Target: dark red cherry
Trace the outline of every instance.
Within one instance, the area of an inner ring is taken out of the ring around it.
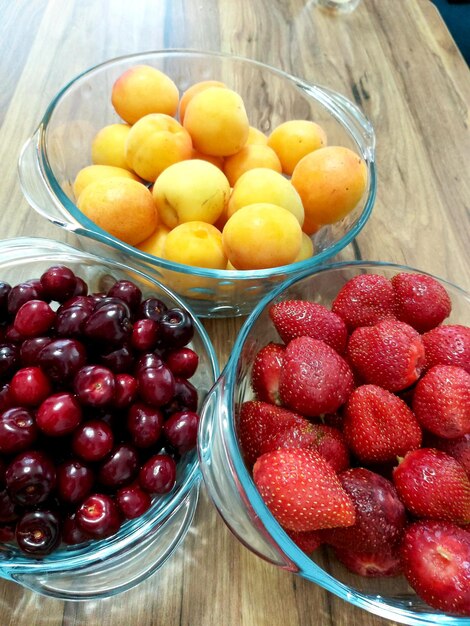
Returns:
[[[91,491],[95,478],[94,473],[91,468],[86,465],[81,461],[77,459],[73,459],[65,462],[57,468],[57,492],[60,499],[65,502],[73,504],[81,502]]]
[[[104,420],[89,420],[80,425],[74,432],[72,440],[72,451],[83,460],[91,462],[101,460],[111,452],[114,442],[113,433],[111,428]]]
[[[4,383],[0,388],[0,413],[8,409],[14,407],[15,401],[11,392],[10,385],[9,383]]]
[[[127,372],[133,369],[134,361],[134,356],[127,345],[124,345],[109,352],[102,353],[100,357],[101,362],[115,374]]]
[[[71,269],[61,265],[49,267],[42,275],[40,279],[41,284],[47,297],[58,302],[63,302],[73,296],[76,288],[77,281],[74,273]]]
[[[6,469],[5,478],[7,489],[12,500],[18,504],[27,506],[39,504],[48,498],[55,486],[56,482],[56,474],[54,466],[50,459],[45,455],[38,451],[25,451],[16,456]]]
[[[0,492],[0,522],[1,524],[13,522],[18,519],[20,509],[17,504],[13,502],[8,493],[4,488]]]
[[[164,411],[167,416],[169,416],[173,413],[184,410],[197,411],[198,405],[198,392],[194,385],[186,379],[182,378],[175,378],[175,389],[174,396],[170,403],[164,407]]]
[[[142,293],[139,287],[130,281],[124,280],[119,280],[110,288],[107,294],[110,297],[118,298],[127,304],[131,311],[136,311],[141,303]]]
[[[136,378],[126,373],[120,373],[115,376],[115,390],[113,402],[113,406],[118,409],[126,409],[133,403],[137,395],[138,385]]]
[[[43,295],[37,286],[29,282],[23,282],[12,287],[8,294],[7,303],[8,314],[13,317],[22,305],[28,301],[38,299],[44,299],[40,297]]]
[[[8,317],[8,295],[11,290],[11,285],[3,281],[0,281],[0,323],[7,321]]]
[[[74,512],[65,517],[62,524],[62,540],[65,544],[70,545],[76,545],[90,540],[91,538],[89,534],[85,533],[82,528],[78,524],[76,518],[76,513]]]
[[[123,303],[113,303],[108,304],[104,303],[101,307],[95,310],[85,323],[84,330],[84,334],[90,339],[102,344],[113,346],[118,346],[123,344],[129,338],[132,331],[132,324],[130,320],[128,307]]]
[[[151,506],[151,496],[146,492],[137,484],[133,484],[119,489],[116,496],[116,502],[122,514],[128,519],[134,519],[144,514]]]
[[[79,370],[75,376],[73,384],[75,392],[78,396],[80,401],[83,405],[94,407],[104,407],[110,405],[113,400],[114,396],[115,381],[113,373],[107,368],[99,365],[86,365]]]
[[[104,494],[95,493],[89,496],[84,501],[79,507],[76,513],[76,519],[79,526],[86,533],[95,538],[104,538],[114,534],[118,531],[121,523],[121,517],[118,508],[111,497]]]
[[[85,348],[82,343],[75,339],[62,338],[54,340],[43,348],[39,354],[39,365],[51,380],[61,383],[68,381],[73,378],[78,371],[86,362],[87,357]]]
[[[174,485],[176,480],[176,462],[168,455],[159,454],[151,457],[142,467],[139,473],[139,484],[144,490],[151,494],[157,494],[161,495],[170,492]]]
[[[154,353],[148,353],[139,357],[135,365],[134,373],[136,377],[144,370],[150,368],[157,368],[161,367],[164,363],[161,357]]]
[[[138,456],[135,448],[127,444],[120,444],[114,449],[106,459],[104,459],[98,471],[98,481],[103,485],[110,487],[117,487],[125,484],[131,481],[135,476],[138,469]]]
[[[161,411],[154,407],[138,402],[130,407],[127,418],[127,427],[133,442],[139,448],[147,448],[156,444],[160,437],[163,425],[163,415]]]
[[[58,312],[55,326],[56,334],[60,337],[76,338],[82,336],[84,332],[84,326],[91,313],[86,307],[80,306],[70,306],[59,312]]]
[[[138,320],[134,323],[131,338],[131,344],[134,349],[143,352],[151,351],[156,347],[158,335],[158,323],[151,319],[145,318]]]
[[[169,368],[164,365],[157,368],[147,368],[139,372],[137,376],[140,394],[145,403],[149,404],[155,407],[159,407],[168,403],[173,397],[175,390],[175,379]]]
[[[185,311],[179,308],[173,308],[167,310],[161,317],[159,321],[159,342],[164,346],[172,349],[176,349],[184,346],[190,342],[194,333],[194,328],[192,320],[189,314]]]
[[[49,379],[40,368],[36,366],[20,368],[14,375],[11,380],[10,387],[13,397],[17,405],[25,407],[33,407],[37,406],[43,402],[51,392],[51,384]]]
[[[139,312],[139,318],[147,318],[152,320],[156,322],[160,321],[162,315],[167,311],[167,307],[164,302],[156,298],[151,297],[142,301]]]
[[[12,343],[5,343],[0,345],[0,379],[4,377],[11,376],[19,365],[20,358],[19,357],[19,347]]]
[[[21,551],[30,556],[43,556],[49,554],[59,545],[61,537],[59,516],[54,512],[44,510],[28,511],[18,520],[16,527],[16,541]]]
[[[0,453],[5,454],[10,454],[19,452],[30,448],[37,438],[38,431],[33,414],[25,408],[21,407],[14,407],[5,411],[0,414]]]
[[[76,279],[76,283],[74,291],[72,295],[73,296],[86,296],[88,293],[88,286],[86,282],[81,278],[77,276]]]
[[[171,370],[175,377],[190,378],[195,372],[198,366],[199,358],[195,351],[186,347],[184,347],[168,352],[165,360],[166,364]]]
[[[52,338],[45,336],[37,337],[24,340],[20,347],[20,357],[21,363],[24,367],[39,365],[39,354],[44,347],[52,342]]]
[[[165,437],[171,445],[177,449],[182,454],[192,449],[196,446],[199,420],[198,414],[192,411],[182,411],[173,414],[166,420],[163,426],[163,430]]]
[[[73,432],[80,423],[82,419],[82,410],[80,405],[74,395],[68,392],[60,392],[49,396],[44,400],[38,409],[36,416],[36,423],[42,432],[52,437],[65,435]]]
[[[56,314],[47,303],[41,300],[29,300],[22,305],[17,312],[14,321],[14,328],[21,336],[26,338],[39,336],[44,334],[51,329],[54,324],[56,318]]]

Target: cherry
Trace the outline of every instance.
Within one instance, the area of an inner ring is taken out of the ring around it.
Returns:
[[[135,448],[127,444],[119,444],[103,462],[98,472],[98,481],[105,486],[115,487],[123,485],[133,479],[138,469],[138,456]]]
[[[152,320],[156,322],[159,322],[163,314],[167,311],[167,307],[163,301],[153,297],[151,297],[144,300],[141,304],[139,311],[139,318],[147,318]]]
[[[124,516],[129,519],[133,519],[142,515],[151,507],[151,500],[150,495],[137,484],[133,484],[119,489],[116,496],[116,501],[117,505]]]
[[[158,323],[151,319],[146,318],[137,320],[134,324],[131,337],[131,344],[134,349],[143,352],[149,351],[155,348],[157,344],[158,332]]]
[[[112,351],[102,354],[100,358],[101,362],[112,371],[117,374],[127,372],[132,369],[134,362],[134,356],[126,344]]]
[[[127,373],[120,373],[115,376],[115,391],[114,395],[113,406],[118,409],[124,409],[129,407],[134,401],[137,395],[138,385],[136,378]]]
[[[127,427],[131,435],[133,443],[140,448],[147,448],[156,444],[160,437],[163,425],[163,415],[161,411],[153,407],[140,402],[137,402],[130,407],[127,419]]]
[[[61,314],[69,309],[76,308],[85,309],[88,313],[92,313],[94,309],[96,304],[91,296],[83,295],[75,295],[70,298],[61,304],[57,311],[57,314]]]
[[[82,410],[76,398],[70,392],[60,392],[49,396],[43,401],[38,410],[36,416],[36,422],[41,431],[50,436],[61,436],[73,432],[82,420]]]
[[[77,281],[75,275],[71,269],[61,265],[53,266],[44,272],[40,278],[41,284],[47,297],[58,302],[63,302],[72,296],[75,292]]]
[[[43,370],[53,381],[62,382],[67,381],[74,377],[76,373],[85,363],[87,358],[85,347],[78,340],[74,339],[63,338],[52,341],[41,350],[38,357],[40,366]]]
[[[77,522],[75,511],[74,513],[67,515],[64,519],[62,525],[62,540],[65,544],[70,545],[74,545],[78,544],[83,543],[90,540],[90,536],[85,531],[81,529]]]
[[[104,494],[95,493],[87,497],[77,510],[76,515],[76,520],[79,527],[86,533],[95,538],[104,538],[116,533],[120,526],[121,520],[119,510],[111,497]]]
[[[36,337],[41,335],[48,331],[54,324],[56,317],[55,313],[47,303],[41,300],[29,300],[22,305],[17,312],[14,321],[14,329],[24,337]]]
[[[174,485],[176,480],[176,464],[173,458],[168,455],[158,454],[151,457],[142,467],[139,473],[139,484],[144,490],[151,494],[164,494],[170,492]]]
[[[64,463],[57,468],[57,490],[59,498],[63,501],[72,504],[81,502],[90,492],[93,486],[95,478],[94,473],[87,465],[76,459],[72,459]]]
[[[13,502],[8,493],[4,488],[0,492],[0,523],[8,523],[13,522],[18,519],[19,515],[19,509],[17,505]]]
[[[76,277],[76,283],[74,291],[72,295],[73,296],[86,296],[88,292],[88,286],[85,281],[81,278],[80,277]]]
[[[175,378],[175,389],[174,396],[170,403],[164,407],[164,413],[168,416],[175,412],[186,410],[197,411],[198,405],[198,394],[197,390],[191,382],[183,378]]]
[[[92,311],[83,306],[70,306],[58,312],[55,326],[57,335],[60,337],[74,337],[79,338],[83,335],[85,324],[91,314]]]
[[[76,375],[73,383],[74,389],[82,404],[94,407],[103,407],[108,405],[112,402],[114,395],[115,381],[113,373],[107,368],[97,365],[86,365],[79,370]]]
[[[11,408],[0,414],[0,453],[5,454],[16,453],[28,449],[34,443],[37,438],[38,432],[34,417],[31,412],[25,408],[19,407]]]
[[[4,335],[4,340],[12,344],[19,344],[23,341],[24,337],[16,330],[13,324],[10,324],[10,325],[6,327]]]
[[[165,346],[171,347],[173,349],[179,348],[184,346],[190,342],[194,333],[194,328],[192,320],[189,314],[184,310],[177,308],[172,308],[163,313],[159,321],[159,341]]]
[[[185,347],[168,352],[165,360],[166,364],[171,370],[175,377],[190,378],[195,372],[198,366],[199,358],[196,352],[189,348]]]
[[[135,368],[135,376],[139,377],[139,373],[146,369],[151,368],[157,368],[161,367],[164,363],[162,359],[156,354],[152,353],[148,353],[143,355],[137,360]]]
[[[130,281],[124,280],[119,280],[108,290],[107,296],[110,297],[118,298],[127,304],[131,311],[137,310],[141,302],[142,296],[142,292],[135,284]]]
[[[6,543],[11,542],[15,539],[15,535],[16,525],[14,524],[2,524],[0,527],[0,543]]]
[[[23,406],[30,407],[38,406],[51,392],[51,385],[49,379],[39,367],[33,366],[19,369],[12,378],[10,384],[10,389],[14,399],[18,405]]]
[[[13,374],[19,363],[19,350],[17,346],[12,343],[5,343],[0,345],[0,378]]]
[[[166,438],[171,445],[178,449],[179,453],[184,453],[192,449],[196,446],[199,420],[198,414],[192,411],[183,411],[172,414],[166,421],[163,426],[163,431]]]
[[[129,311],[127,306],[123,303],[108,303],[104,302],[101,307],[94,311],[85,323],[84,330],[84,334],[90,339],[98,342],[115,346],[122,345],[129,337],[132,331],[132,324],[129,318]]]
[[[2,386],[0,386],[0,413],[14,406],[15,401],[11,392],[10,385],[9,383],[6,383]]]
[[[37,337],[24,340],[20,347],[20,359],[23,366],[34,366],[39,364],[39,353],[44,347],[52,342],[52,338],[45,336],[41,337]]]
[[[72,449],[75,454],[85,461],[99,461],[109,454],[112,450],[114,441],[112,429],[104,420],[90,420],[78,426],[73,435],[72,442]]]
[[[8,317],[8,296],[11,290],[11,285],[3,281],[0,281],[0,323],[6,321]]]
[[[16,527],[16,540],[20,549],[26,554],[34,556],[43,556],[52,552],[60,544],[60,522],[57,514],[51,511],[41,510],[26,512],[18,521]]]
[[[14,316],[22,305],[28,301],[33,300],[41,299],[42,291],[39,287],[31,282],[24,282],[12,287],[8,294],[7,303],[7,309],[10,316]]]
[[[31,450],[23,452],[16,456],[6,469],[5,478],[7,489],[12,500],[21,505],[35,505],[45,501],[49,496],[55,486],[56,480],[56,472],[53,464],[47,456],[40,452]]]
[[[140,371],[137,377],[138,381],[140,395],[146,403],[156,407],[162,406],[168,403],[173,397],[175,389],[175,380],[169,368],[164,365],[157,368],[150,367]]]

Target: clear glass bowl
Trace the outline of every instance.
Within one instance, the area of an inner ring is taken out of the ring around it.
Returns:
[[[402,577],[386,579],[370,579],[351,574],[325,550],[319,548],[311,559],[296,546],[273,517],[260,496],[244,463],[237,440],[236,431],[237,408],[245,401],[253,398],[250,382],[251,370],[255,354],[270,341],[280,340],[269,318],[268,309],[273,302],[294,298],[307,299],[329,306],[340,288],[353,276],[363,273],[376,273],[389,277],[401,271],[418,271],[401,265],[367,262],[333,264],[319,268],[313,273],[306,273],[275,290],[271,295],[262,300],[243,325],[228,361],[216,385],[207,398],[203,411],[200,429],[199,454],[204,481],[215,506],[230,529],[246,547],[267,561],[316,583],[344,600],[373,613],[401,623],[416,625],[444,624],[457,626],[470,626],[470,618],[457,618],[439,613],[420,600]],[[454,308],[445,323],[470,323],[470,294],[439,278],[449,294]]]
[[[20,181],[25,196],[34,209],[58,226],[83,236],[80,245],[103,256],[122,259],[134,266],[141,266],[186,299],[198,316],[225,317],[247,314],[274,287],[283,281],[317,265],[336,255],[356,237],[370,216],[376,194],[375,137],[371,124],[357,107],[343,96],[323,87],[309,84],[282,71],[252,60],[216,53],[181,50],[168,50],[137,54],[108,61],[81,74],[62,89],[53,99],[33,136],[25,144],[19,162]],[[280,123],[290,119],[311,119],[322,125],[327,132],[329,144],[350,147],[362,156],[368,167],[368,185],[362,199],[351,213],[338,223],[322,228],[313,238],[316,253],[312,258],[298,263],[271,269],[246,272],[203,269],[169,262],[142,252],[107,234],[79,211],[74,202],[72,184],[78,171],[91,163],[91,142],[96,132],[105,125],[120,121],[111,104],[111,91],[114,81],[128,68],[141,63],[151,65],[169,74],[176,83],[181,92],[197,81],[212,79],[221,80],[240,94],[244,100],[251,124],[266,133]]]
[[[125,522],[117,534],[109,538],[75,546],[62,547],[41,560],[26,557],[12,544],[0,544],[0,576],[17,582],[42,594],[69,600],[80,600],[110,596],[131,588],[159,569],[172,554],[189,530],[197,506],[200,477],[197,455],[195,451],[183,457],[178,466],[176,487],[169,494],[155,499],[150,509],[140,518]],[[107,261],[91,254],[79,251],[67,245],[41,238],[19,238],[0,241],[0,279],[13,284],[38,276],[52,264],[65,264],[86,281],[92,291],[100,291],[119,279],[129,279],[139,285],[145,297],[154,294],[171,306],[187,308],[183,302],[151,277],[117,262]],[[219,374],[214,350],[205,330],[190,310],[196,331],[191,345],[199,355],[199,367],[191,381],[199,391],[200,405]]]

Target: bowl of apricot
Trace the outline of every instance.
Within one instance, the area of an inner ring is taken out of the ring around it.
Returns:
[[[68,83],[52,100],[33,136],[26,142],[19,160],[20,184],[30,205],[53,223],[78,235],[81,247],[145,270],[185,299],[200,317],[226,317],[248,314],[263,296],[277,285],[342,253],[364,227],[373,207],[376,192],[375,137],[372,126],[358,107],[336,91],[309,83],[261,62],[220,53],[185,50],[164,50],[116,58],[89,69]]]

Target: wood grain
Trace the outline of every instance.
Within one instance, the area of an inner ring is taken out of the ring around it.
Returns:
[[[66,0],[0,0],[0,60],[0,164],[0,238],[31,234],[74,242],[74,238],[33,213],[23,198],[17,176],[17,160],[22,144],[33,132],[51,98],[68,81],[87,68],[112,57],[140,51],[178,47],[226,51],[267,62],[309,81],[331,86],[355,101],[372,121],[376,129],[379,184],[376,204],[371,219],[357,239],[363,258],[404,262],[437,274],[470,288],[469,246],[470,238],[468,165],[470,154],[469,118],[470,86],[468,69],[434,6],[427,0],[364,0],[352,15],[336,17],[316,8],[311,0]],[[307,581],[272,567],[249,552],[229,532],[202,491],[195,522],[178,552],[162,570],[137,588],[110,600],[77,604],[41,597],[11,582],[0,581],[0,624],[7,626],[130,626],[184,625],[193,626],[260,626],[291,625],[377,626],[391,623],[355,608]],[[243,319],[205,321],[222,365],[226,360]],[[341,256],[351,258],[351,248]]]

